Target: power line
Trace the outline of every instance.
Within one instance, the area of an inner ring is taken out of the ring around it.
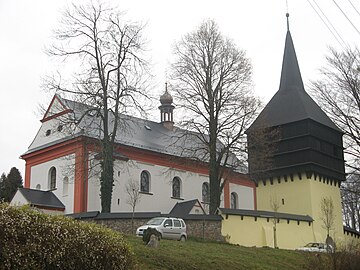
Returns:
[[[356,7],[354,5],[351,1],[352,0],[348,0],[348,1],[357,13],[360,17],[360,14]]]
[[[322,17],[313,5],[309,0],[307,0],[307,1],[318,16],[324,24],[326,27],[331,33],[336,40],[343,49],[344,49],[344,47],[342,43],[341,43],[339,39],[329,27],[327,23],[326,23]]]
[[[320,7],[315,0],[312,1],[316,4],[316,5],[320,11],[321,13],[325,18],[329,25],[330,25],[337,35],[341,40],[342,41],[344,46],[346,47],[346,43],[336,29],[328,18],[324,13]]]
[[[333,0],[333,1],[338,8],[349,22],[357,32],[360,36],[360,33],[358,29],[356,27],[352,22],[341,8],[337,3],[335,0]]]

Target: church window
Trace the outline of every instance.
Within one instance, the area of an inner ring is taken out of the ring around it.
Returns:
[[[51,134],[51,130],[50,129],[46,130],[46,131],[45,135],[48,136]]]
[[[64,126],[60,125],[57,127],[57,131],[60,132],[62,131],[63,127]]]
[[[230,198],[230,205],[231,209],[237,209],[238,207],[238,197],[237,193],[233,192],[232,191]]]
[[[172,183],[172,197],[176,198],[180,198],[181,196],[181,179],[178,177],[174,177]]]
[[[149,193],[150,191],[150,173],[147,171],[143,171],[141,172],[140,181],[140,191],[142,192]]]
[[[41,185],[39,184],[37,184],[36,187],[37,190],[41,190]]]
[[[51,190],[56,188],[56,169],[55,167],[51,167],[49,171],[49,189]]]
[[[209,203],[210,201],[210,192],[209,183],[205,182],[202,185],[202,201],[205,203]]]
[[[69,179],[68,177],[64,177],[63,182],[63,196],[67,196],[68,195],[68,191]]]

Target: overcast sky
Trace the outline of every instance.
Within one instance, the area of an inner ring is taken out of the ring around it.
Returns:
[[[159,93],[163,92],[167,69],[171,60],[172,45],[185,34],[196,29],[204,19],[210,18],[215,20],[223,34],[233,39],[239,48],[245,50],[253,65],[255,92],[265,103],[278,91],[286,30],[286,0],[183,0],[179,1],[159,0],[130,0],[126,1],[115,0],[111,1],[125,11],[130,19],[147,23],[144,34],[148,40],[149,55],[152,59],[155,89]],[[40,127],[42,115],[38,113],[39,104],[48,104],[53,95],[45,92],[41,87],[41,80],[54,64],[44,52],[45,46],[51,43],[52,29],[56,28],[61,15],[61,10],[69,1],[47,0],[0,0],[0,156],[0,172],[8,173],[13,166],[17,167],[24,177],[25,162],[19,158],[27,149]],[[319,68],[324,65],[329,46],[341,49],[340,45],[315,12],[309,2],[316,8],[316,4],[322,9],[317,11],[325,14],[344,41],[350,45],[359,44],[360,40],[360,4],[358,0],[301,0],[288,0],[288,10],[290,14],[290,28],[305,86],[317,77]],[[337,6],[336,2],[353,24],[353,27]]]

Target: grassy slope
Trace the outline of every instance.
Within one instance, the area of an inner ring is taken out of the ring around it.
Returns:
[[[193,269],[209,269],[214,270],[219,269],[223,270],[230,269],[253,269],[270,270],[281,269],[296,270],[305,269],[307,258],[304,253],[282,250],[276,250],[269,248],[249,248],[221,243],[207,242],[202,242],[191,240],[184,242],[165,240],[161,240],[160,247],[156,249],[147,248],[143,243],[141,238],[137,238],[132,236],[125,237],[133,248],[137,258],[140,269],[172,269],[176,270]]]

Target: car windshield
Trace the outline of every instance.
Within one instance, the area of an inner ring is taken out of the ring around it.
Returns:
[[[318,247],[318,244],[316,243],[308,243],[308,244],[304,246],[306,247]]]
[[[165,218],[154,218],[150,220],[145,224],[148,225],[160,225],[163,221]]]

